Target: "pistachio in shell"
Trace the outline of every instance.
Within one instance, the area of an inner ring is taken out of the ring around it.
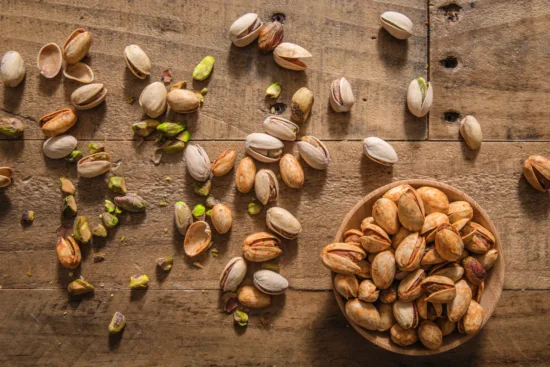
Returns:
[[[15,51],[9,51],[4,54],[0,66],[0,76],[4,84],[5,85],[13,88],[18,86],[25,77],[26,73],[25,67],[23,59],[19,53]]]
[[[360,243],[365,250],[369,253],[378,253],[386,250],[391,246],[391,241],[389,237],[385,231],[380,227],[374,224],[369,224],[363,228],[362,235],[359,239]]]
[[[218,233],[223,234],[227,233],[231,228],[233,222],[233,218],[232,213],[228,206],[221,203],[217,203],[211,210],[211,220],[214,227]]]
[[[412,233],[413,233],[406,228],[402,226],[401,226],[398,231],[393,237],[392,235],[392,240],[391,244],[393,249],[397,249],[398,247],[404,239]]]
[[[285,209],[278,207],[272,207],[267,211],[266,216],[266,223],[269,229],[281,236],[287,239],[293,239],[297,238],[302,231],[302,227],[299,221],[289,212]]]
[[[262,133],[252,133],[247,136],[245,140],[245,150],[248,155],[261,162],[270,163],[278,161],[281,158],[284,145],[280,140],[270,135]]]
[[[242,193],[248,193],[254,186],[255,179],[256,175],[256,166],[253,160],[249,157],[246,157],[241,160],[236,169],[235,176],[235,183],[238,191]]]
[[[470,256],[465,258],[462,262],[464,269],[465,275],[469,282],[475,286],[479,286],[485,279],[487,274],[485,270],[479,261],[473,257]]]
[[[59,236],[56,246],[56,251],[57,257],[60,263],[66,268],[71,269],[75,269],[80,264],[81,260],[81,254],[80,249],[77,243],[73,237],[69,236],[65,238]]]
[[[246,275],[247,267],[246,261],[241,257],[233,257],[228,263],[223,270],[220,277],[220,288],[225,292],[235,291],[238,287]]]
[[[473,217],[473,208],[468,202],[464,201],[456,201],[449,204],[449,208],[448,212],[449,222],[452,224],[459,221],[465,219],[470,221]]]
[[[263,308],[269,306],[271,303],[271,297],[252,286],[244,286],[239,288],[237,292],[237,296],[239,301],[243,306],[251,308]]]
[[[383,28],[394,37],[398,39],[403,40],[409,38],[413,33],[413,24],[411,20],[406,16],[400,13],[392,11],[388,11],[383,13],[380,17],[380,20]]]
[[[466,248],[473,253],[478,254],[483,254],[487,253],[490,249],[494,247],[496,243],[496,240],[494,236],[491,232],[481,225],[477,223],[472,221],[465,226],[461,232],[463,234],[462,239]]]
[[[185,158],[187,170],[192,177],[198,181],[203,182],[207,180],[211,177],[211,163],[209,158],[206,152],[202,146],[195,144],[190,144],[185,151]]]
[[[156,118],[164,113],[166,109],[167,101],[167,91],[165,85],[161,82],[153,82],[144,88],[141,94],[139,99],[139,103],[142,108],[144,113],[146,114],[151,118]]]
[[[459,280],[455,285],[456,291],[456,295],[454,299],[447,303],[447,316],[449,320],[453,322],[457,322],[465,315],[468,310],[470,303],[472,299],[472,292],[469,286],[465,280]]]
[[[460,125],[460,133],[467,145],[471,150],[479,150],[483,139],[481,127],[479,123],[476,118],[470,115],[467,115],[461,120]]]
[[[498,250],[496,249],[491,249],[486,253],[482,255],[475,257],[484,269],[487,271],[489,270],[495,265],[498,258]]]
[[[256,196],[260,202],[264,205],[268,204],[266,203],[277,201],[279,193],[279,187],[277,178],[274,172],[268,169],[261,169],[256,173],[256,177],[254,181],[254,185]]]
[[[297,71],[301,71],[305,70],[308,66],[300,59],[313,57],[310,53],[302,47],[288,42],[283,42],[276,47],[273,52],[274,59],[277,64],[282,67],[291,70]]]
[[[418,194],[421,198],[424,206],[426,217],[430,214],[435,212],[442,213],[446,215],[448,214],[449,206],[449,201],[447,196],[440,190],[429,186],[425,186],[417,189],[416,190]]]
[[[52,159],[59,159],[63,158],[67,156],[76,148],[77,144],[77,139],[70,135],[64,134],[53,137],[48,138],[44,143],[42,149],[45,156]]]
[[[356,298],[346,301],[345,312],[349,320],[356,324],[369,330],[377,330],[379,326],[380,320],[380,316],[375,306],[370,303],[364,302]]]
[[[447,223],[444,223],[438,226],[436,235],[435,240],[435,247],[439,256],[448,261],[457,261],[462,254],[464,249],[464,245],[460,235],[453,226]]]
[[[242,248],[244,256],[247,260],[254,262],[264,262],[275,258],[283,252],[279,247],[280,241],[276,236],[266,232],[259,232],[247,236],[243,241],[243,246]]]
[[[437,233],[437,229],[440,225],[445,223],[449,224],[448,216],[442,213],[438,212],[433,212],[426,216],[424,222],[420,231],[420,234],[425,237],[427,243],[435,241],[435,237]]]
[[[397,233],[399,229],[400,225],[398,217],[398,207],[392,200],[382,197],[375,201],[372,208],[372,215],[377,225],[381,227],[387,234],[393,235]]]
[[[444,276],[450,279],[454,282],[458,282],[462,277],[464,273],[464,268],[455,262],[444,262],[446,263],[437,264],[432,267],[429,272],[429,275],[439,275]]]
[[[357,245],[360,246],[360,239],[363,235],[363,232],[360,231],[355,229],[352,229],[347,231],[343,233],[344,242],[347,243],[352,243]]]
[[[412,271],[418,269],[425,250],[425,245],[426,243],[424,237],[420,236],[418,232],[414,232],[403,240],[395,252],[395,256],[396,262],[400,270],[405,271]]]
[[[423,320],[418,328],[418,335],[421,342],[425,347],[432,350],[436,350],[442,345],[443,341],[443,336],[442,332],[439,328],[436,323],[427,320]]]
[[[442,333],[443,337],[449,335],[455,331],[457,323],[451,321],[447,318],[439,318],[435,320],[435,322],[440,329]]]
[[[379,300],[383,303],[392,304],[398,299],[398,286],[396,282],[394,282],[388,288],[380,290]]]
[[[181,89],[174,89],[169,92],[166,97],[166,100],[171,109],[175,112],[180,113],[192,113],[198,110],[202,102],[200,95],[196,93],[189,90]]]
[[[150,75],[151,69],[151,61],[147,55],[140,46],[133,44],[132,45],[126,46],[124,50],[124,55],[126,64],[131,73],[140,79],[146,79]]]
[[[426,275],[425,271],[421,269],[418,269],[413,272],[409,273],[405,278],[400,281],[398,288],[398,296],[401,301],[410,302],[414,301],[422,295],[424,291],[421,286],[421,282],[425,279]]]
[[[273,21],[260,29],[258,40],[258,47],[261,52],[265,53],[274,50],[282,41],[284,37],[284,29],[282,24],[277,21]]]
[[[407,104],[410,112],[415,116],[420,118],[425,116],[429,111],[432,105],[433,101],[433,90],[431,82],[427,82],[423,77],[419,77],[413,80],[412,80],[408,88],[407,95]]]
[[[545,157],[537,155],[533,155],[528,157],[524,162],[523,167],[523,174],[524,176],[532,187],[541,192],[546,192],[550,190],[550,161]]]
[[[330,154],[327,147],[317,138],[313,136],[303,136],[297,144],[300,155],[309,166],[315,169],[319,170],[323,170],[327,169],[331,159]]]
[[[406,329],[402,327],[398,322],[391,327],[390,332],[391,341],[400,346],[408,346],[413,344],[418,341],[418,337],[416,329]]]
[[[329,101],[333,110],[336,112],[346,112],[350,111],[355,102],[355,100],[351,86],[347,79],[342,77],[335,80],[331,83]]]
[[[257,289],[266,294],[271,295],[279,295],[285,293],[289,286],[288,280],[278,273],[271,270],[266,269],[262,269],[255,272],[253,278],[254,285]]]
[[[366,255],[364,251],[355,245],[344,243],[332,243],[323,248],[321,255],[321,260],[324,266],[337,273],[344,274],[354,274],[360,272],[361,268],[357,263],[365,258]]]
[[[371,303],[376,301],[377,300],[379,295],[379,291],[376,286],[371,280],[367,279],[361,282],[358,289],[358,295],[357,297],[362,301]]]
[[[450,279],[446,277],[437,275],[427,276],[421,283],[421,288],[429,295],[425,300],[432,303],[446,303],[454,299],[456,295],[456,288],[454,282]]]
[[[233,167],[235,163],[236,159],[236,154],[235,150],[231,149],[227,149],[218,156],[218,157],[212,164],[211,170],[214,176],[223,176],[227,174]]]
[[[354,275],[348,274],[336,274],[333,281],[334,288],[340,295],[346,299],[354,298],[358,296],[359,286],[357,279]]]
[[[393,310],[394,316],[398,324],[404,329],[413,329],[417,327],[419,323],[419,316],[417,308],[415,302],[407,302],[399,300],[393,304]]]
[[[91,46],[92,41],[90,32],[88,32],[81,28],[79,28],[72,32],[63,45],[62,48],[63,57],[67,64],[74,64],[78,62],[84,58],[88,52]]]
[[[466,334],[473,334],[480,330],[483,324],[484,316],[484,309],[479,303],[474,300],[472,300],[465,315],[458,322],[458,328],[459,332]]]
[[[389,287],[392,283],[395,277],[396,265],[395,258],[393,253],[389,251],[384,251],[377,254],[372,262],[371,269],[371,273],[372,279],[375,285],[380,289],[385,289]]]
[[[299,162],[294,155],[290,154],[286,154],[279,160],[280,174],[282,179],[288,187],[297,189],[302,187],[304,183],[304,173],[302,168]]]
[[[65,132],[71,128],[76,122],[77,118],[76,114],[74,110],[70,108],[63,108],[63,109],[50,113],[44,116],[39,119],[38,124],[41,129],[43,134],[47,136],[52,137],[59,135]]]
[[[263,125],[265,132],[279,139],[287,141],[292,141],[296,140],[296,136],[299,131],[299,127],[294,123],[280,116],[272,115],[264,119]]]
[[[380,316],[380,320],[379,324],[378,331],[388,331],[396,322],[393,313],[393,308],[391,304],[381,303],[376,306]]]
[[[204,221],[198,221],[191,224],[187,230],[184,242],[184,250],[185,254],[189,257],[195,257],[200,254],[204,251],[210,246],[212,235],[210,227],[208,223]]]
[[[398,158],[397,154],[395,150],[390,144],[383,140],[377,137],[366,137],[363,142],[363,149],[364,153],[368,158],[377,163],[382,165],[391,166],[398,162]]]
[[[193,217],[190,209],[187,204],[182,201],[177,201],[174,206],[174,218],[176,227],[181,235],[185,235],[189,227],[193,222]]]
[[[260,32],[263,24],[259,17],[257,13],[247,13],[242,16],[235,21],[231,26],[229,32],[229,37],[231,41],[235,46],[240,47],[244,47],[248,45],[258,38]]]
[[[412,232],[421,231],[425,218],[425,209],[421,198],[414,188],[409,187],[402,194],[398,202],[398,217],[401,224]]]

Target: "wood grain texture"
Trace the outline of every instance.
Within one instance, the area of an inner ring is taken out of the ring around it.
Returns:
[[[444,119],[444,112],[454,112],[464,115],[475,115],[482,127],[484,140],[550,140],[550,126],[547,122],[550,78],[545,66],[550,62],[548,49],[549,29],[545,26],[550,10],[547,0],[500,1],[496,0],[482,1],[462,0],[451,2],[460,6],[457,22],[446,21],[444,7],[451,3],[445,0],[430,1],[430,79],[434,86],[434,104],[430,112],[430,139],[445,139],[454,140],[459,138],[459,122],[449,122]],[[446,68],[441,62],[448,57],[457,57],[458,63],[457,68]]]

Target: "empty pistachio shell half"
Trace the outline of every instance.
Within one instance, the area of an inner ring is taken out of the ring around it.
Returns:
[[[14,87],[18,86],[25,76],[26,72],[23,59],[19,53],[15,51],[9,51],[4,54],[0,66],[0,75],[4,84],[9,87]]]
[[[0,167],[0,188],[6,187],[10,185],[12,180],[13,173],[13,169],[12,169],[8,167]]]
[[[469,148],[473,150],[477,150],[480,148],[482,141],[482,132],[481,127],[479,123],[476,118],[470,115],[466,115],[462,120],[460,124],[460,133]]]
[[[273,271],[264,269],[258,271],[254,273],[253,279],[255,287],[265,294],[273,295],[277,295],[282,294],[288,289],[289,285],[288,280],[279,274]]]
[[[263,24],[259,18],[258,14],[254,13],[247,13],[236,20],[231,26],[229,30],[229,37],[231,41],[235,46],[239,47],[243,47],[248,45],[258,38],[261,29]]]
[[[291,154],[285,154],[279,162],[280,172],[281,177],[285,184],[291,188],[299,188],[303,186],[304,182],[304,173],[302,168],[300,164],[296,158]]]
[[[75,149],[77,144],[77,140],[73,136],[69,135],[60,135],[58,136],[49,138],[44,142],[43,147],[43,152],[48,158],[55,159],[59,159],[64,157],[68,155]]]
[[[228,263],[223,270],[220,277],[220,287],[224,292],[235,291],[238,287],[246,275],[247,267],[246,261],[241,257],[233,257]]]
[[[254,185],[256,196],[260,202],[264,205],[270,202],[276,201],[278,199],[279,189],[278,181],[276,176],[274,172],[268,169],[262,169],[257,172],[255,180]]]
[[[272,115],[264,120],[263,125],[265,132],[279,139],[288,141],[292,141],[296,140],[296,136],[299,131],[299,127],[294,123],[286,119],[279,116],[274,116]]]
[[[313,136],[304,136],[297,144],[300,155],[308,165],[315,169],[319,170],[323,170],[327,168],[330,161],[330,154],[327,147],[317,138]]]
[[[364,154],[369,158],[375,162],[384,165],[390,166],[398,162],[398,158],[397,153],[391,145],[385,141],[377,137],[368,137],[364,139],[363,144]]]
[[[267,211],[266,216],[266,223],[269,229],[283,237],[287,239],[294,239],[302,232],[302,228],[300,223],[291,213],[284,209],[279,207],[272,207]]]
[[[244,157],[238,165],[236,169],[235,176],[235,183],[237,188],[239,192],[244,193],[248,193],[254,186],[255,179],[256,173],[256,167],[254,161],[249,157]]]
[[[65,132],[71,128],[75,124],[77,120],[77,116],[74,110],[70,108],[66,108],[50,113],[42,117],[38,122],[44,135],[53,137],[61,134]]]
[[[542,192],[546,192],[550,190],[550,161],[546,158],[542,156],[535,155],[527,158],[524,163],[523,168],[523,173],[525,177],[531,186],[537,190]]]
[[[280,44],[274,49],[273,54],[275,62],[280,66],[287,69],[297,71],[302,71],[306,69],[307,65],[300,59],[313,57],[307,50],[302,47],[292,43],[285,42]]]
[[[190,144],[187,148],[185,152],[185,156],[186,166],[189,173],[195,180],[203,182],[207,180],[211,177],[211,165],[210,160],[206,152],[200,145],[196,144]]]
[[[111,168],[110,157],[108,153],[101,152],[101,153],[92,154],[79,160],[77,164],[77,170],[80,177],[87,178],[92,178],[98,176],[107,172]]]
[[[146,53],[142,50],[140,46],[132,44],[133,45],[126,46],[124,50],[124,55],[127,66],[131,73],[140,79],[145,79],[150,74],[151,68],[151,62],[149,58]]]
[[[345,309],[346,316],[354,323],[369,330],[378,330],[379,325],[380,321],[380,316],[376,308],[373,304],[362,301],[356,298],[355,298],[346,302]]]
[[[63,45],[62,49],[63,57],[68,64],[74,64],[78,62],[85,57],[89,50],[92,42],[91,37],[91,33],[79,28],[72,33],[67,39]]]
[[[105,99],[107,94],[107,90],[102,83],[93,83],[81,87],[77,89],[72,93],[71,97],[71,101],[75,108],[79,110],[87,110],[95,107],[102,103]]]
[[[81,62],[74,64],[67,64],[63,71],[63,75],[67,78],[73,80],[86,84],[91,83],[94,79],[94,74],[92,69],[87,65]]]
[[[198,255],[208,248],[212,239],[212,235],[210,227],[207,222],[203,221],[197,221],[192,224],[188,229],[185,237],[184,244],[184,250],[185,254],[189,257],[194,257]]]
[[[161,82],[154,82],[145,87],[141,94],[139,99],[139,103],[143,110],[145,114],[152,118],[156,118],[166,111],[166,105],[167,91],[165,85]]]
[[[422,117],[426,115],[429,111],[432,105],[433,99],[433,90],[431,82],[426,82],[422,76],[413,80],[410,84],[407,93],[407,104],[409,109],[411,113],[417,117]]]
[[[413,24],[411,20],[403,14],[397,12],[390,11],[383,13],[380,17],[381,23],[383,28],[387,30],[391,35],[398,39],[403,40],[409,38],[413,33]]]
[[[282,155],[283,143],[278,139],[270,135],[262,133],[252,133],[247,136],[245,142],[245,151],[253,158],[261,162],[270,163],[278,161]]]
[[[306,121],[311,111],[314,100],[313,92],[307,88],[303,87],[296,91],[292,98],[291,103],[291,120],[298,123],[302,123]]]
[[[354,104],[355,100],[351,86],[347,79],[343,77],[335,80],[331,83],[329,102],[330,101],[331,106],[335,112],[348,112]]]
[[[49,79],[55,77],[59,72],[61,70],[62,62],[63,61],[61,48],[55,43],[50,43],[43,46],[38,53],[37,62],[38,69],[40,70],[41,75]]]

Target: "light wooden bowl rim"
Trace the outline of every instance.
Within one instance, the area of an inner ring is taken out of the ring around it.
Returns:
[[[482,328],[494,312],[502,291],[504,283],[505,261],[500,238],[497,230],[487,213],[469,196],[463,192],[449,185],[432,180],[422,179],[412,179],[394,182],[374,190],[357,203],[346,216],[335,237],[335,242],[343,242],[343,233],[349,229],[354,228],[349,223],[356,220],[355,216],[367,205],[367,211],[371,213],[372,203],[390,189],[399,185],[408,184],[416,188],[424,186],[429,186],[439,189],[451,197],[458,197],[471,204],[474,210],[474,218],[494,234],[496,241],[495,247],[499,252],[498,260],[494,267],[489,271],[481,301],[485,312]],[[419,341],[411,346],[403,347],[391,342],[389,331],[383,333],[364,329],[347,318],[345,311],[345,300],[333,289],[334,294],[342,312],[354,329],[366,339],[378,346],[395,353],[414,356],[435,355],[453,349],[466,342],[477,334],[468,335],[460,334],[456,332],[443,338],[443,344],[438,350],[430,350],[424,347]],[[360,222],[364,218],[358,218]],[[335,273],[331,273],[334,279]]]

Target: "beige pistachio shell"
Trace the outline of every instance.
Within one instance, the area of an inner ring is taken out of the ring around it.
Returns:
[[[288,187],[297,189],[302,187],[305,179],[303,170],[299,162],[294,155],[290,154],[285,154],[279,162],[280,174],[282,179]]]
[[[309,166],[315,169],[320,170],[325,170],[330,162],[330,154],[327,147],[317,138],[313,136],[304,136],[297,144],[300,155]]]
[[[377,309],[370,303],[364,302],[356,298],[346,302],[345,309],[346,314],[350,321],[354,322],[356,324],[369,330],[377,330],[379,326],[380,320],[380,316]]]
[[[400,226],[398,216],[398,207],[392,200],[382,197],[377,200],[373,205],[372,210],[372,215],[376,223],[390,235],[395,235],[398,231]]]
[[[446,260],[440,256],[435,247],[436,246],[433,246],[426,249],[423,257],[421,261],[421,266],[424,267],[445,262]]]
[[[445,303],[449,302],[455,298],[456,294],[456,290],[454,282],[450,279],[446,277],[437,275],[427,276],[421,283],[421,288],[429,295],[425,300],[432,303]]]
[[[3,82],[6,86],[11,87],[17,87],[25,77],[26,72],[23,58],[21,56],[18,52],[14,51],[9,51],[4,54],[0,66],[0,75]]]
[[[86,84],[91,83],[94,79],[94,74],[92,69],[87,65],[81,62],[77,62],[79,63],[65,65],[66,66],[63,71],[63,75],[67,78],[73,80]]]
[[[254,13],[247,13],[242,16],[235,21],[231,26],[229,30],[229,37],[231,41],[235,46],[239,47],[243,47],[248,45],[258,38],[261,29],[263,24],[259,18],[258,14]]]
[[[43,152],[48,158],[55,159],[59,159],[64,157],[68,155],[76,148],[77,144],[77,139],[70,135],[60,135],[58,136],[49,138],[44,142],[43,147]]]
[[[396,322],[393,313],[393,307],[391,304],[381,303],[376,306],[380,316],[380,320],[379,324],[378,331],[388,331]]]
[[[426,241],[425,241],[424,237],[420,236],[418,232],[414,232],[404,239],[396,250],[395,255],[396,262],[400,270],[405,271],[412,271],[417,269],[420,267],[420,263],[424,254]]]
[[[389,251],[384,251],[377,254],[372,262],[371,269],[371,274],[374,284],[380,289],[385,289],[389,287],[392,283],[394,279],[396,269],[396,265],[395,258],[393,253]]]
[[[6,187],[10,185],[12,180],[13,173],[13,169],[12,169],[8,167],[0,167],[0,188]]]
[[[392,238],[392,247],[393,249],[397,249],[398,247],[404,239],[412,233],[413,233],[406,228],[402,226],[401,225],[398,232]]]
[[[218,233],[223,234],[227,233],[231,228],[233,221],[232,213],[228,206],[221,203],[217,203],[211,210],[211,221],[214,227]]]
[[[413,272],[409,273],[399,284],[398,289],[398,294],[400,301],[411,302],[415,300],[421,296],[424,292],[421,286],[421,282],[426,276],[425,270],[418,269]]]
[[[413,302],[407,302],[399,300],[393,304],[393,310],[394,316],[398,324],[404,329],[412,329],[417,327],[419,322],[419,317],[418,312],[416,308],[416,304]]]
[[[180,113],[191,113],[197,111],[201,103],[201,99],[198,94],[189,90],[183,89],[172,89],[167,95],[166,100],[171,109],[175,112]]]
[[[437,318],[435,322],[440,329],[442,333],[443,337],[449,335],[455,331],[456,327],[456,322],[453,322],[448,319],[444,318]]]
[[[483,323],[484,316],[484,312],[483,308],[479,303],[474,300],[472,300],[465,315],[458,323],[458,328],[459,332],[467,334],[473,334],[480,330]]]
[[[174,208],[174,218],[176,227],[181,235],[185,235],[189,227],[193,222],[192,212],[186,203],[180,201],[175,203]]]
[[[77,170],[80,177],[87,178],[91,178],[96,177],[109,171],[111,167],[110,156],[109,154],[104,152],[94,154],[90,155],[79,160],[77,164]]]
[[[270,135],[262,133],[252,133],[247,136],[245,140],[245,150],[248,155],[261,162],[270,163],[278,161],[282,155],[283,143],[278,139]]]
[[[253,160],[249,157],[246,157],[241,160],[236,169],[235,176],[235,183],[238,191],[242,193],[248,193],[254,186],[255,179],[256,173],[256,166]]]
[[[269,229],[281,236],[287,239],[294,239],[302,232],[302,228],[300,223],[291,213],[284,209],[279,207],[272,207],[267,211],[266,216],[266,223]]]
[[[438,212],[433,212],[425,217],[424,223],[421,229],[420,234],[425,237],[427,243],[434,242],[438,226],[445,223],[449,224],[448,216],[442,213]]]
[[[65,42],[62,47],[63,57],[68,64],[74,64],[78,62],[85,57],[89,50],[92,42],[91,37],[91,33],[79,28],[72,33]]]
[[[494,236],[491,232],[481,225],[477,223],[473,222],[469,222],[463,229],[461,233],[463,235],[462,239],[466,248],[473,253],[478,254],[486,254],[489,250],[495,246],[496,240]]]
[[[211,176],[211,165],[210,160],[206,152],[200,145],[196,144],[191,144],[186,147],[185,153],[185,158],[187,170],[190,175],[196,180],[202,182],[208,180]]]
[[[189,257],[194,257],[200,254],[210,246],[212,235],[210,227],[207,222],[203,221],[198,221],[191,224],[187,230],[184,242],[184,250],[185,254]]]
[[[442,213],[446,215],[448,214],[449,205],[449,201],[446,195],[440,190],[432,187],[425,186],[415,189],[420,196],[423,202],[425,210],[425,214],[428,215],[435,212]]]
[[[354,274],[360,272],[361,268],[357,263],[364,259],[366,255],[364,251],[358,247],[352,244],[342,243],[333,243],[323,248],[321,255],[321,260],[324,266],[337,273],[344,274]]]
[[[357,245],[360,245],[360,239],[363,235],[363,232],[360,231],[355,229],[351,229],[343,233],[344,241],[346,243],[353,243]]]
[[[370,303],[374,302],[378,299],[379,293],[379,291],[376,286],[371,280],[367,279],[363,280],[359,286],[358,292],[358,296],[357,297],[361,300],[365,302],[370,302]]]
[[[404,193],[401,196],[398,202],[398,215],[400,223],[409,230],[414,232],[421,230],[425,219],[425,211],[422,199],[415,189],[411,187],[406,189]]]
[[[93,83],[81,87],[77,89],[72,93],[71,98],[71,103],[79,110],[88,110],[97,106],[102,103],[105,99],[107,94],[107,90],[102,83]]]
[[[348,82],[346,78],[342,77],[335,80],[331,83],[330,94],[329,100],[332,108],[335,112],[346,112],[350,111],[355,102],[355,98],[354,98],[350,83]]]
[[[139,103],[143,110],[145,114],[152,118],[156,118],[165,112],[167,103],[166,104],[167,92],[165,85],[161,82],[153,82],[144,88],[141,94],[139,99]]]
[[[447,262],[445,263],[437,264],[433,266],[430,270],[429,275],[437,275],[444,276],[450,279],[454,282],[456,282],[460,280],[464,274],[464,268],[455,262]]]
[[[302,71],[306,69],[307,65],[300,59],[305,58],[309,58],[313,56],[310,53],[302,47],[288,42],[283,42],[276,47],[273,52],[274,59],[277,64],[282,67],[291,70],[298,71]]]
[[[463,201],[456,201],[449,204],[449,208],[448,212],[449,222],[452,224],[460,220],[465,219],[471,220],[473,217],[473,209],[471,205],[467,202]]]
[[[454,299],[447,303],[447,315],[449,320],[453,322],[459,321],[467,312],[472,299],[472,292],[469,286],[465,280],[460,280],[455,284],[456,290],[456,295]]]
[[[491,249],[486,253],[482,255],[475,257],[484,269],[487,271],[489,270],[495,265],[498,258],[498,250],[496,249]]]
[[[380,20],[383,28],[389,32],[392,36],[398,39],[403,40],[409,38],[413,33],[413,24],[411,20],[403,14],[397,12],[389,11],[384,13],[380,16]]]
[[[435,241],[435,246],[438,253],[442,258],[448,261],[457,261],[460,257],[464,249],[464,245],[459,233],[450,225],[445,222],[438,227],[436,236]]]
[[[436,303],[428,302],[426,298],[422,297],[418,297],[414,302],[417,308],[418,314],[421,319],[426,319],[432,321],[436,320],[438,318],[443,317],[443,305],[440,303]]]
[[[385,289],[381,289],[380,292],[379,298],[382,303],[384,303],[393,304],[398,298],[398,294],[397,290],[398,286],[397,283],[393,282],[391,286]]]
[[[432,83],[426,81],[422,78],[418,78],[411,81],[407,93],[407,104],[410,112],[417,117],[422,117],[426,115],[429,111],[432,105],[433,99],[433,92]],[[420,84],[425,85],[426,89],[423,91]]]
[[[375,162],[383,165],[390,166],[398,162],[398,157],[396,152],[390,144],[383,140],[377,137],[368,137],[364,139],[363,144],[364,154],[370,159]]]
[[[212,172],[214,176],[223,176],[227,174],[233,167],[235,163],[237,154],[236,154],[235,150],[231,149],[226,149],[212,164]]]
[[[131,71],[131,73],[140,79],[144,79],[150,75],[151,67],[151,62],[149,58],[146,53],[142,50],[140,46],[136,45],[130,45],[125,47],[124,52],[125,61],[129,70]]]
[[[469,148],[473,150],[479,150],[483,139],[481,127],[476,118],[470,115],[466,115],[462,120],[460,124],[460,133]]]
[[[285,293],[289,286],[288,280],[281,275],[273,271],[265,269],[263,269],[255,272],[253,276],[253,281],[256,288],[262,292],[269,295],[279,295]]]
[[[359,267],[360,268],[359,272],[355,273],[356,276],[362,279],[366,279],[371,278],[371,263],[366,260],[361,260],[356,263]]]
[[[58,75],[59,71],[61,70],[63,58],[61,49],[56,43],[50,43],[43,46],[38,53],[37,62],[38,69],[40,70],[40,74],[49,79],[53,78]]]
[[[247,260],[254,262],[261,262],[270,260],[280,255],[283,251],[279,248],[280,240],[275,236],[266,232],[259,232],[247,236],[243,241],[243,246],[242,248],[244,256]]]
[[[403,184],[395,187],[387,191],[383,196],[383,198],[386,198],[391,200],[397,205],[399,200],[401,196],[407,189],[413,187],[407,184]]]
[[[433,321],[423,320],[420,324],[418,331],[418,335],[421,342],[427,349],[435,350],[442,346],[443,340],[443,336],[442,332],[439,328]]]
[[[546,192],[550,190],[550,161],[546,158],[542,156],[535,155],[527,158],[524,163],[523,168],[523,173],[525,177],[531,186],[537,190],[541,192]]]
[[[279,116],[269,116],[264,120],[263,125],[264,129],[266,133],[275,137],[282,140],[288,141],[292,141],[296,140],[296,136],[299,131],[299,127],[294,123],[286,119]]]
[[[390,337],[393,342],[398,345],[403,346],[408,346],[413,344],[418,341],[418,337],[416,329],[405,329],[397,323],[391,327],[390,332]]]
[[[348,274],[336,274],[333,281],[334,289],[342,296],[347,299],[356,298],[358,294],[359,286],[357,279],[354,275]]]
[[[220,277],[220,288],[225,292],[235,291],[245,277],[247,269],[247,265],[245,260],[241,257],[233,257],[228,263],[223,270]]]
[[[361,231],[364,231],[366,227],[370,224],[377,224],[372,216],[369,217],[367,217],[362,220],[360,228],[361,228]]]
[[[372,254],[381,252],[386,250],[391,246],[391,241],[389,237],[385,231],[380,227],[374,224],[368,224],[363,228],[362,235],[359,239],[362,246],[367,252]]]
[[[279,193],[279,186],[277,178],[275,174],[272,170],[266,169],[261,169],[256,173],[256,177],[254,183],[255,192],[256,196],[260,202],[264,205],[268,204],[266,203],[277,201]]]
[[[242,286],[237,292],[238,301],[239,301],[241,305],[251,308],[263,308],[269,306],[271,303],[271,297],[252,286]]]

